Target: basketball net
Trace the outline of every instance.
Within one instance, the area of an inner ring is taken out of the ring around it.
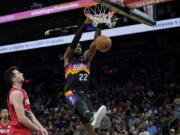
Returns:
[[[111,28],[114,27],[115,27],[115,26],[117,22],[117,20],[119,20],[119,18],[117,18],[114,14],[116,13],[111,9],[106,7],[100,4],[101,5],[95,5],[88,7],[85,8],[84,11],[85,16],[91,19],[93,21],[92,25],[96,27],[99,23],[103,23],[107,25],[107,26]]]

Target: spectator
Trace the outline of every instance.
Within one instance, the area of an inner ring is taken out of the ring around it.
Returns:
[[[110,130],[110,118],[106,115],[105,115],[102,120],[100,124],[100,131],[102,135],[107,135],[109,130]]]
[[[146,128],[144,127],[140,129],[140,131],[139,135],[150,135],[150,134],[147,130],[146,132]]]
[[[157,128],[151,120],[149,123],[149,127],[148,125],[147,130],[148,131],[150,135],[155,135],[159,132],[157,132]]]

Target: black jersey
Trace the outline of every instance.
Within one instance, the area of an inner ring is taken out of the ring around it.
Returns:
[[[89,81],[90,77],[90,65],[87,61],[86,63],[84,56],[81,56],[77,58],[76,57],[72,57],[69,61],[69,63],[66,67],[65,65],[65,76],[66,82],[65,87],[65,91],[73,90],[77,90],[86,91],[88,90]]]

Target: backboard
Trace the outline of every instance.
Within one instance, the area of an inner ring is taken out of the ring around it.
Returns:
[[[120,14],[128,17],[141,23],[143,23],[147,25],[152,26],[156,24],[156,9],[155,5],[147,5],[147,3],[139,5],[138,4],[134,6],[134,5],[131,4],[131,5],[129,4],[130,2],[131,1],[131,2],[138,1],[142,1],[140,0],[127,0],[129,3],[128,3],[130,6],[127,6],[127,2],[126,4],[125,1],[125,0],[100,0],[94,0],[94,1],[114,10],[116,12]],[[137,6],[142,7],[140,8],[136,8]]]

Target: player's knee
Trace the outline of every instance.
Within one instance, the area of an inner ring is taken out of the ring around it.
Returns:
[[[91,122],[93,116],[93,112],[87,111],[84,112],[84,117],[88,123]]]
[[[76,111],[79,113],[83,120],[83,123],[90,123],[91,120],[93,116],[93,112],[90,111],[87,105],[84,101],[78,100],[78,102],[76,106]]]

